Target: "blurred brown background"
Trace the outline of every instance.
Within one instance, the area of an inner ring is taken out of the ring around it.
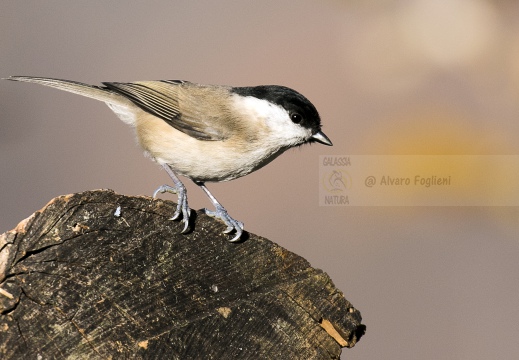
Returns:
[[[514,359],[519,355],[519,207],[318,207],[318,155],[481,154],[519,154],[519,3],[514,1],[457,0],[359,1],[82,1],[18,1],[0,2],[0,76],[31,75],[70,79],[90,83],[158,79],[184,79],[196,82],[236,85],[281,84],[297,89],[311,99],[321,113],[325,133],[334,141],[334,148],[316,145],[290,151],[259,172],[229,183],[208,185],[233,216],[245,223],[248,231],[260,234],[307,258],[313,266],[324,269],[363,315],[368,332],[354,349],[344,351],[343,359]],[[128,195],[150,195],[156,187],[168,181],[167,175],[140,153],[130,130],[103,103],[36,85],[0,81],[0,232],[8,230],[57,195],[107,187]],[[204,194],[191,184],[187,184],[192,208],[210,206]]]

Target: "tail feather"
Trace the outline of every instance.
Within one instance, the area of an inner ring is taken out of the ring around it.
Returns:
[[[105,102],[109,104],[121,106],[128,106],[129,101],[120,95],[111,91],[104,87],[96,86],[74,81],[50,78],[25,76],[11,76],[5,80],[26,82],[39,84],[70,92],[91,98]]]

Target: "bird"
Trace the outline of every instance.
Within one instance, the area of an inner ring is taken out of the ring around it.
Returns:
[[[172,180],[173,185],[162,185],[152,194],[155,199],[159,193],[175,193],[178,198],[176,209],[170,220],[180,220],[184,226],[181,233],[189,232],[191,210],[188,204],[186,188],[178,176],[188,178],[204,191],[216,210],[204,209],[205,213],[223,222],[227,227],[223,232],[231,235],[230,242],[238,242],[243,234],[244,224],[234,219],[208,189],[204,183],[229,181],[249,174],[268,164],[288,149],[311,143],[320,143],[332,147],[332,142],[321,130],[321,119],[315,106],[299,92],[281,85],[265,85],[236,87],[224,85],[205,85],[182,80],[161,80],[126,82],[104,82],[100,85],[91,85],[75,81],[43,77],[23,76],[9,76],[6,80],[35,83],[70,92],[102,101],[124,122],[134,129],[138,142],[146,155],[162,167]]]

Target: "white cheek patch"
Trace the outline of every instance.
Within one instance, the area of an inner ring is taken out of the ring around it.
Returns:
[[[253,97],[242,97],[235,94],[235,103],[238,111],[249,118],[249,121],[257,123],[258,128],[268,128],[268,136],[273,139],[275,138],[281,140],[287,145],[295,143],[299,143],[307,139],[312,135],[311,130],[294,123],[290,118],[289,113],[282,107],[264,100]]]

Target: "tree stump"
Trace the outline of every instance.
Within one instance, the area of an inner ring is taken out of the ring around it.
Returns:
[[[226,226],[198,211],[193,232],[181,235],[181,223],[169,220],[177,204],[159,199],[123,196],[108,190],[98,190],[57,197],[14,229],[0,236],[0,359],[109,359],[124,358],[191,359],[339,359],[342,347],[353,347],[365,331],[360,314],[334,285],[327,274],[311,267],[307,261],[266,239],[252,234],[241,243],[230,243],[222,232]]]

